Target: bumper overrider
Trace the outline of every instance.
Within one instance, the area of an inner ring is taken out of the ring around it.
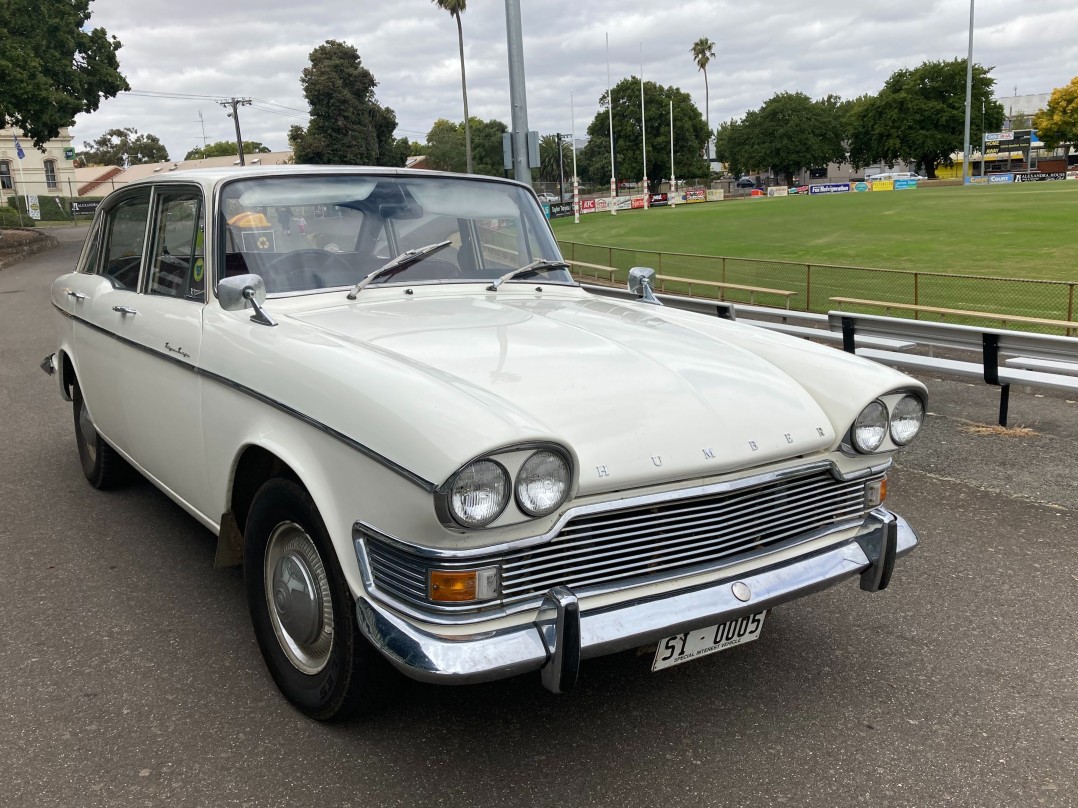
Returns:
[[[919,543],[916,535],[904,519],[880,506],[868,513],[859,531],[848,540],[815,553],[707,585],[583,612],[577,594],[563,585],[549,589],[533,623],[468,635],[442,635],[419,627],[365,593],[355,601],[359,625],[366,637],[392,664],[409,677],[423,681],[448,684],[466,684],[506,678],[540,669],[543,685],[554,693],[567,692],[576,682],[581,660],[647,645],[673,635],[737,619],[822,590],[854,576],[860,576],[860,589],[872,592],[887,588],[896,560],[911,551]]]

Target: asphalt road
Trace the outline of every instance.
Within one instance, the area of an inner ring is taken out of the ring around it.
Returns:
[[[61,247],[0,272],[0,582],[0,806],[503,806],[957,806],[1078,805],[1078,642],[1074,609],[1078,587],[1078,405],[1050,395],[1012,394],[1012,422],[1034,428],[1036,435],[972,435],[968,422],[993,420],[995,395],[985,386],[931,380],[933,403],[926,434],[903,457],[891,480],[891,502],[922,534],[922,546],[898,568],[889,591],[869,596],[850,583],[773,611],[758,642],[652,675],[648,658],[626,654],[587,663],[577,692],[558,698],[541,689],[537,676],[463,689],[403,683],[394,701],[376,718],[343,726],[322,726],[299,715],[278,695],[262,663],[248,623],[240,573],[212,570],[214,538],[146,482],[110,494],[92,491],[79,472],[68,406],[37,365],[53,348],[47,285],[75,262],[82,231],[60,231]]]

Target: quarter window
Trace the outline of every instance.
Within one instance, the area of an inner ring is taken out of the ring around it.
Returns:
[[[163,193],[159,195],[154,222],[154,242],[148,289],[149,293],[203,302],[205,289],[204,222],[200,195],[196,192],[178,193]]]

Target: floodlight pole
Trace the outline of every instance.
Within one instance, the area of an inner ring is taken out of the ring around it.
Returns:
[[[968,42],[967,71],[966,84],[964,132],[963,184],[967,183],[966,175],[969,171],[970,151],[971,96],[972,90],[972,70],[974,19],[974,0],[970,0],[970,16]]]
[[[531,174],[528,151],[528,127],[520,4],[518,0],[505,0],[507,35],[508,63],[510,81],[512,160],[515,180],[531,185]]]

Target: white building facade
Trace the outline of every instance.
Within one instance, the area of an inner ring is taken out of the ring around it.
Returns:
[[[7,205],[10,197],[14,195],[61,197],[73,197],[78,194],[73,165],[75,155],[71,135],[66,127],[61,130],[58,136],[44,144],[44,152],[40,150],[18,129],[6,127],[0,129],[0,205]],[[25,155],[22,159],[17,156],[16,137]]]

